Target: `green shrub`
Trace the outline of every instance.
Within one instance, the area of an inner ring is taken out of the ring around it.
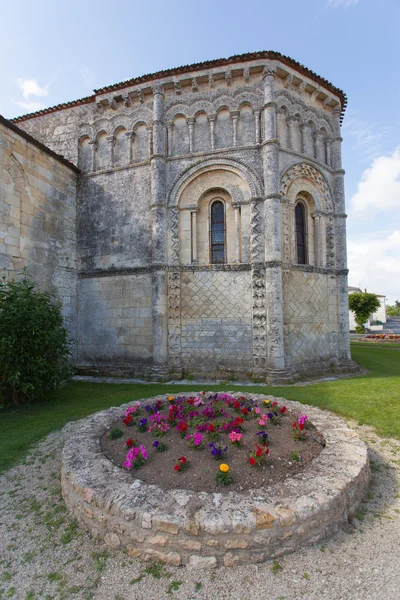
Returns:
[[[55,302],[51,294],[37,290],[25,273],[19,281],[6,281],[4,276],[0,282],[0,398],[7,406],[12,404],[19,406],[43,398],[44,393],[57,388],[72,372],[68,361],[70,353],[70,344],[67,331],[64,327],[59,303]]]
[[[354,312],[354,319],[357,324],[356,333],[364,333],[365,331],[364,324],[375,311],[379,308],[381,304],[377,295],[365,292],[356,292],[349,295],[349,309]]]

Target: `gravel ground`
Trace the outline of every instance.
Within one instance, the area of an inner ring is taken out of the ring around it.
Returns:
[[[11,598],[22,600],[78,600],[187,599],[293,600],[297,599],[352,600],[397,600],[400,596],[400,496],[398,487],[400,472],[400,442],[379,438],[370,428],[353,426],[369,446],[372,470],[371,485],[365,500],[347,528],[331,540],[264,564],[203,571],[191,571],[183,567],[158,569],[147,566],[90,538],[88,534],[81,532],[67,514],[60,493],[60,455],[64,440],[73,427],[73,422],[59,432],[51,434],[34,448],[24,462],[0,477],[0,600]]]

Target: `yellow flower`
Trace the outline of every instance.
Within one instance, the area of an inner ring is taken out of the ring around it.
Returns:
[[[168,399],[170,402],[174,401],[174,396],[169,396]]]
[[[229,466],[226,464],[221,464],[220,467],[220,471],[224,473],[228,473],[229,471]]]
[[[267,399],[263,401],[266,403],[264,404],[269,404],[270,402],[271,401]]]

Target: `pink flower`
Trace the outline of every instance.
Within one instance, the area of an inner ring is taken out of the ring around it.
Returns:
[[[147,460],[147,453],[145,448],[142,444],[139,448],[143,458],[146,460]]]
[[[202,439],[202,435],[198,433],[193,436],[193,442],[195,446],[199,446],[201,443]]]
[[[232,443],[239,442],[241,441],[242,435],[243,434],[232,431],[228,436]]]
[[[255,410],[256,414],[260,414],[261,410],[259,407],[256,407]]]

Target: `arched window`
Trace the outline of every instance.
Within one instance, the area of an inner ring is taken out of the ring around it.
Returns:
[[[217,200],[211,204],[210,225],[210,246],[211,262],[212,264],[221,263],[225,263],[225,217],[224,202]]]
[[[307,264],[307,247],[306,224],[306,210],[305,205],[301,202],[297,202],[295,208],[295,222],[296,244],[296,256],[297,264]]]

